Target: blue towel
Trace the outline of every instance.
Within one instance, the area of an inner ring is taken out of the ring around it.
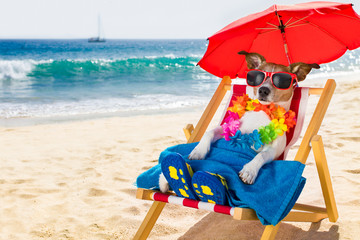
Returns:
[[[181,154],[185,161],[190,164],[194,172],[199,171],[205,171],[218,174],[225,178],[229,189],[226,193],[228,202],[231,207],[235,207],[250,208],[254,210],[263,225],[275,225],[285,217],[293,207],[303,188],[306,180],[302,176],[304,165],[297,161],[273,161],[263,166],[260,170],[257,178],[254,184],[250,185],[244,184],[240,179],[238,175],[243,166],[255,157],[257,153],[250,148],[247,148],[238,144],[231,144],[223,138],[213,144],[205,160],[189,160],[188,156],[198,143],[184,144],[178,145],[168,148],[160,154],[159,160],[159,164],[138,176],[136,184],[138,188],[155,189],[159,189],[158,181],[161,170],[160,163],[167,157],[172,154]]]

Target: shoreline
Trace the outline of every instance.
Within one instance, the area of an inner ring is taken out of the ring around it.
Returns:
[[[206,107],[211,98],[211,93],[207,101],[205,101],[206,103],[202,105],[198,105],[176,108],[161,109],[151,110],[131,110],[103,113],[80,114],[52,116],[46,117],[29,117],[7,118],[0,118],[0,128],[14,127],[31,126],[46,124],[58,124],[70,122],[77,122],[120,117],[121,118],[125,118],[135,116],[145,116],[154,115],[154,116],[170,114],[185,113],[196,111],[202,112]],[[354,73],[346,75],[336,76],[334,78],[338,86],[344,85],[345,86],[355,84],[360,84],[360,78]],[[305,87],[323,87],[325,83],[328,78],[318,76],[306,80],[298,85]],[[235,79],[233,83],[239,83],[243,84],[246,82],[242,79]]]
[[[35,126],[39,125],[56,124],[60,124],[74,122],[80,122],[93,121],[105,119],[118,118],[128,118],[142,116],[158,116],[172,114],[177,114],[194,112],[194,111],[202,113],[201,112],[207,105],[201,105],[197,106],[187,107],[179,109],[171,109],[151,110],[133,111],[110,113],[104,113],[84,114],[64,116],[42,117],[13,118],[0,118],[0,128],[7,128]]]

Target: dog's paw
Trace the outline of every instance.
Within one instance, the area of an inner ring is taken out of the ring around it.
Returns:
[[[164,175],[162,174],[164,173],[161,173],[159,179],[159,187],[161,192],[164,193],[168,192],[169,190],[169,185]]]
[[[253,184],[255,182],[258,172],[258,170],[250,165],[248,164],[247,163],[239,173],[239,176],[242,181],[246,184]]]
[[[190,154],[188,158],[191,160],[200,160],[204,159],[209,151],[209,148],[199,144],[198,146],[194,148],[192,152]]]

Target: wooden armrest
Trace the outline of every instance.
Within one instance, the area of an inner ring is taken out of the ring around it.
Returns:
[[[183,128],[183,130],[187,140],[189,140],[191,135],[194,130],[194,128],[193,124],[187,124],[185,128]]]
[[[323,88],[309,88],[309,95],[321,95],[323,91]]]

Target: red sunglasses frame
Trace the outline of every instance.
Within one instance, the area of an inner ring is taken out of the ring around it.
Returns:
[[[254,71],[262,72],[266,75],[265,76],[263,80],[260,84],[256,86],[252,86],[248,84],[248,81],[246,76],[246,82],[248,86],[253,87],[258,87],[262,85],[268,77],[270,77],[272,85],[276,88],[280,90],[286,90],[292,88],[290,87],[294,85],[294,78],[296,83],[295,87],[296,86],[298,85],[298,82],[296,74],[287,72],[281,72],[283,71],[277,72],[267,72],[262,70],[256,69],[251,69],[247,71],[246,70],[246,75],[249,73],[247,72]],[[283,88],[279,88],[274,85],[272,76],[277,73],[283,73],[288,74],[292,77],[291,82],[289,87],[285,89]]]

